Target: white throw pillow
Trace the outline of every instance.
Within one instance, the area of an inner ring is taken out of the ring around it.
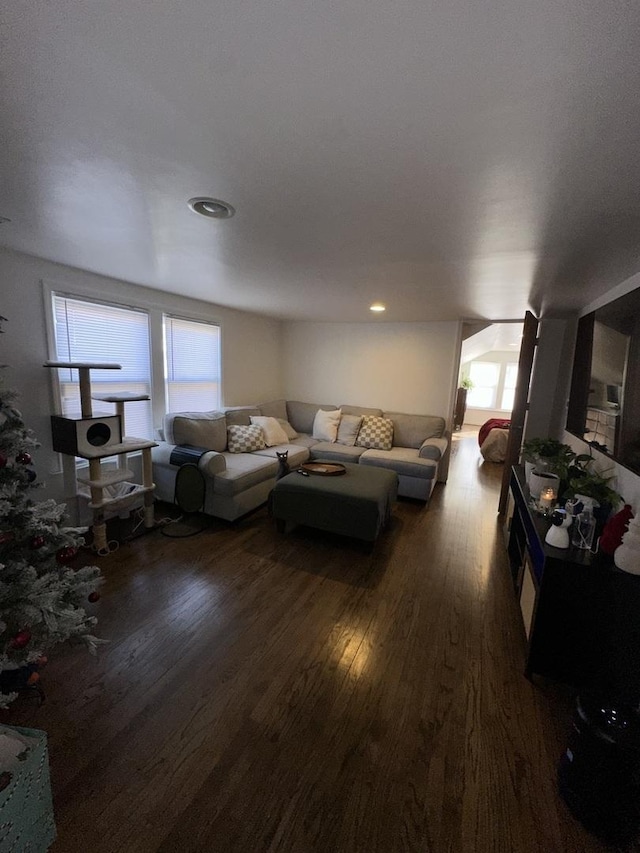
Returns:
[[[264,416],[250,416],[251,425],[256,425],[262,428],[265,438],[265,442],[268,447],[289,443],[289,440],[284,430],[276,418]]]
[[[322,441],[335,442],[341,417],[341,410],[327,411],[319,409],[316,414],[314,420],[312,433],[312,437]]]

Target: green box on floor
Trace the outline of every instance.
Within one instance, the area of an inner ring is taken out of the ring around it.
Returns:
[[[12,736],[16,734],[27,740],[27,744],[15,763],[0,765],[0,784],[6,785],[0,792],[0,852],[5,853],[44,853],[55,840],[56,834],[53,812],[46,733],[35,729],[6,726],[0,726],[0,735]]]

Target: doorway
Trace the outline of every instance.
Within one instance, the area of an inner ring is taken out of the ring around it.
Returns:
[[[457,405],[454,420],[455,433],[473,434],[477,436],[482,426],[491,420],[509,421],[511,417],[518,373],[518,364],[523,332],[523,320],[506,320],[492,323],[463,323],[458,388],[469,385],[464,395],[459,394],[457,403],[463,396],[464,404],[461,412]]]

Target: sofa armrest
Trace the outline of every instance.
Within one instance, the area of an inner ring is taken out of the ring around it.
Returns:
[[[215,451],[208,451],[200,457],[198,464],[198,469],[206,476],[212,476],[226,471],[226,460],[224,455]],[[172,453],[176,446],[166,442],[159,442],[157,447],[152,448],[152,459],[154,463],[167,466],[171,465],[170,458]],[[178,466],[171,466],[175,468]]]
[[[420,448],[419,453],[420,458],[423,458],[438,461],[442,458],[448,446],[448,438],[434,438],[425,439]]]

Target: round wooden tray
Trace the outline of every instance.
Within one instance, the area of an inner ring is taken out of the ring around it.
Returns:
[[[336,476],[345,474],[346,470],[345,466],[339,463],[321,462],[309,462],[301,465],[300,468],[310,474],[325,476]]]

